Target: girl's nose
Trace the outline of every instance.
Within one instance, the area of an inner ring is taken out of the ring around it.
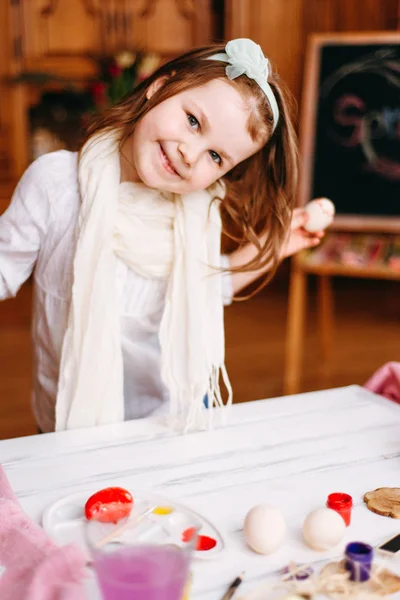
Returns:
[[[193,143],[189,144],[181,142],[178,146],[178,150],[181,156],[184,163],[188,168],[192,168],[198,160],[200,153],[200,149],[197,145]]]

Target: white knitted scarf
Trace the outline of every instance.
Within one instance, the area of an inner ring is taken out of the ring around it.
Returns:
[[[131,269],[148,278],[168,278],[166,301],[159,334],[161,350],[161,375],[169,393],[171,424],[185,430],[204,428],[206,412],[203,401],[207,393],[209,407],[223,405],[219,387],[219,377],[221,373],[229,392],[228,405],[232,395],[224,364],[224,341],[222,277],[216,268],[220,263],[221,218],[218,201],[212,201],[214,196],[221,197],[221,187],[180,196],[157,193],[144,186],[139,198],[135,198],[135,187],[120,183],[120,160],[116,134],[106,133],[91,138],[82,151],[79,162],[79,183],[82,203],[78,222],[77,243],[73,268],[73,285],[68,324],[63,344],[56,409],[56,430],[71,429],[124,421],[123,364],[120,337],[120,319],[116,291],[116,256],[120,257]]]

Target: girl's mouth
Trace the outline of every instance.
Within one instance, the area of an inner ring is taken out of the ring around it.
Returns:
[[[175,170],[173,166],[168,157],[163,149],[162,145],[160,143],[160,148],[161,162],[164,168],[167,172],[176,176],[180,177],[179,173]]]

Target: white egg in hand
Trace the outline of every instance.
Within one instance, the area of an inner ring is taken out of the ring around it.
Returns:
[[[320,508],[310,513],[306,518],[303,525],[303,535],[306,542],[311,548],[320,551],[325,551],[331,549],[339,543],[343,537],[346,529],[344,519],[334,510],[326,508]]]
[[[284,539],[286,534],[286,524],[283,515],[279,510],[268,505],[262,504],[254,507],[247,513],[244,524],[244,535],[248,545],[256,552],[263,554],[269,554],[275,551],[280,546]]]
[[[303,209],[308,213],[308,218],[307,222],[304,226],[305,230],[311,233],[321,231],[328,227],[333,221],[335,213],[335,207],[332,201],[326,198],[319,198],[308,203]]]

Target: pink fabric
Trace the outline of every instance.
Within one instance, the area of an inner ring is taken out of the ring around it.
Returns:
[[[3,469],[0,464],[0,600],[84,600],[85,596],[83,581],[85,574],[85,558],[78,548],[72,545],[59,547],[49,538],[42,528],[30,519],[23,511],[10,485]],[[2,567],[6,569],[1,575]]]
[[[377,394],[379,394],[395,402],[400,403],[400,362],[388,362],[376,371],[363,387]]]

